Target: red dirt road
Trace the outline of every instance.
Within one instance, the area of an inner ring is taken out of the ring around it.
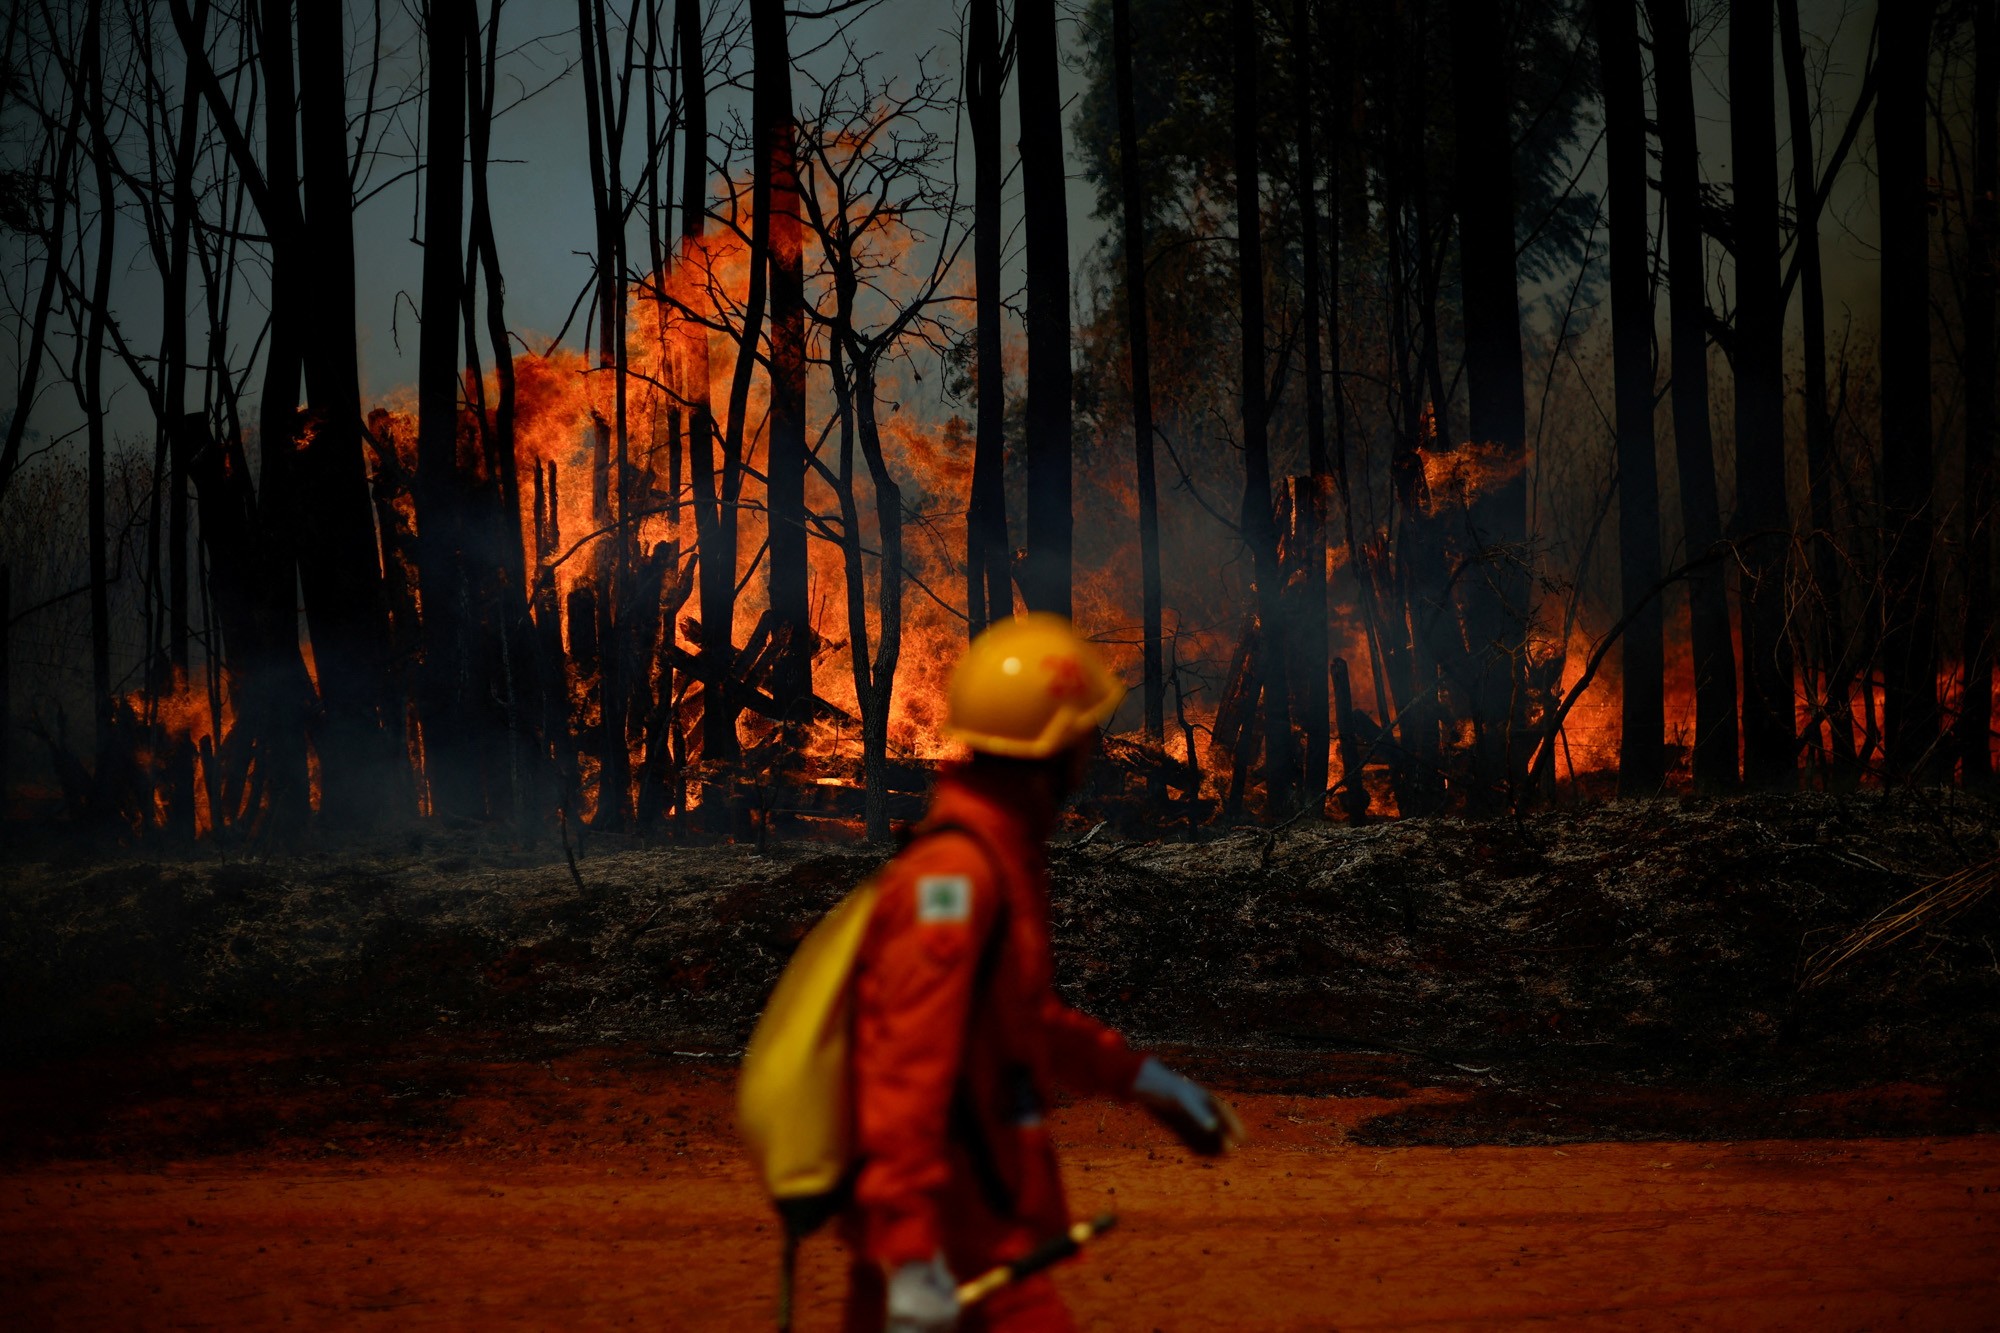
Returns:
[[[364,1116],[350,1084],[319,1099],[348,1097],[339,1114],[314,1117],[315,1097],[262,1095],[205,1076],[121,1098],[98,1096],[65,1127],[24,1115],[47,1150],[11,1151],[0,1176],[0,1300],[11,1328],[477,1327],[735,1329],[767,1325],[777,1249],[761,1200],[727,1132],[728,1084],[724,1072],[578,1056],[555,1064],[460,1067],[443,1095],[382,1076]],[[1143,1119],[1116,1106],[1082,1102],[1056,1117],[1076,1212],[1117,1211],[1121,1227],[1058,1277],[1086,1329],[1332,1329],[1538,1325],[1767,1328],[2000,1327],[2000,1137],[1380,1150],[1346,1144],[1343,1129],[1391,1104],[1370,1099],[1257,1095],[1238,1100],[1255,1142],[1225,1164],[1207,1166],[1170,1147]],[[803,1254],[801,1329],[831,1327],[845,1259],[832,1239],[814,1239]],[[57,1109],[100,1073],[0,1080],[0,1093]],[[405,1124],[378,1112],[401,1100],[428,1108]],[[269,1132],[249,1142],[244,1126],[261,1118]]]

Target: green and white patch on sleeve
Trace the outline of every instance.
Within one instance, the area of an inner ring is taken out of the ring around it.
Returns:
[[[969,877],[962,875],[925,875],[919,877],[917,883],[917,919],[920,924],[968,923],[971,914],[972,886]]]

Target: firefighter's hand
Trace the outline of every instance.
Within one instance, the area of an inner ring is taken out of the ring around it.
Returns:
[[[890,1278],[887,1294],[887,1333],[944,1333],[956,1327],[959,1310],[956,1282],[941,1255],[928,1260],[902,1264]]]
[[[1233,1112],[1203,1087],[1163,1066],[1156,1058],[1148,1057],[1141,1066],[1132,1089],[1132,1096],[1175,1133],[1196,1153],[1206,1156],[1218,1155],[1242,1142],[1245,1132]]]

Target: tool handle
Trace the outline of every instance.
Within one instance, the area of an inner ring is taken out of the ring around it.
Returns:
[[[974,1304],[1001,1288],[1046,1269],[1078,1253],[1084,1244],[1112,1228],[1116,1222],[1115,1214],[1102,1214],[1089,1222],[1080,1222],[1071,1226],[1068,1231],[1045,1239],[1020,1258],[989,1270],[985,1273],[960,1285],[957,1294],[961,1307]]]

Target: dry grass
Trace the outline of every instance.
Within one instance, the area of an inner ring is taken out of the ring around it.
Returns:
[[[1840,939],[1814,952],[1804,962],[1800,989],[1810,989],[1827,981],[1836,971],[1858,957],[1887,947],[1920,929],[1939,927],[1977,903],[2000,884],[2000,858],[1994,858],[1924,885],[1881,910]]]

